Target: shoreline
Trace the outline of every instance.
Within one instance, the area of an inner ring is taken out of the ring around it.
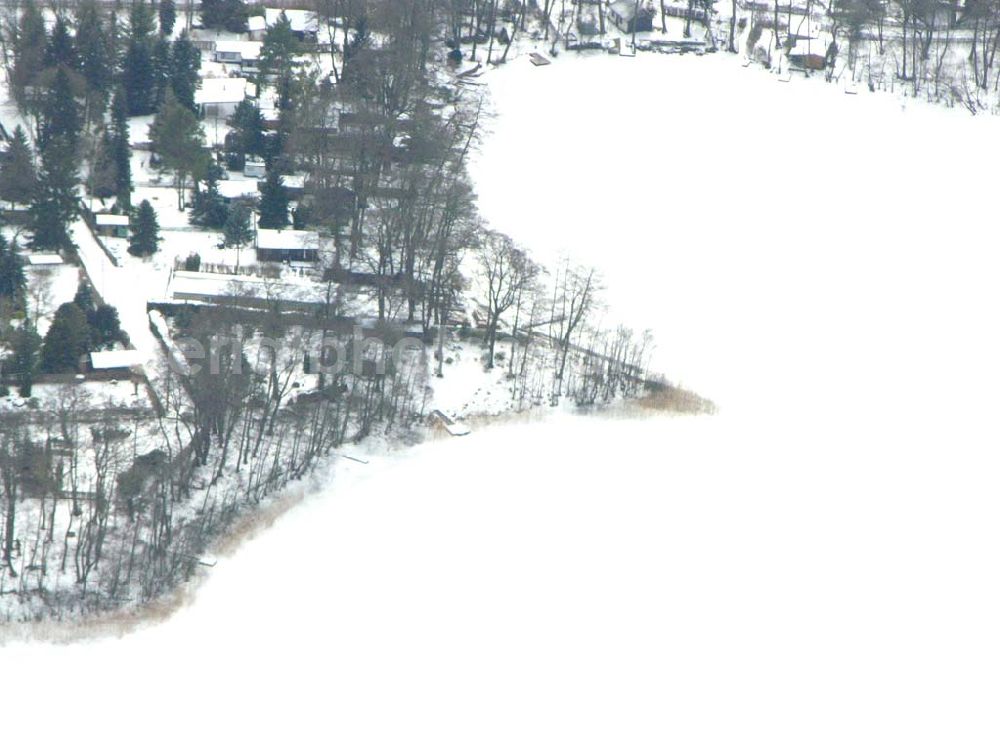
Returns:
[[[123,638],[167,622],[179,612],[196,602],[203,586],[213,575],[211,568],[199,568],[197,574],[167,594],[133,608],[124,607],[76,617],[71,610],[64,619],[48,618],[0,623],[0,648],[16,644],[34,644],[71,645],[92,641]],[[717,414],[715,403],[693,392],[670,386],[664,392],[587,407],[569,406],[553,408],[538,407],[492,414],[475,414],[463,418],[464,423],[483,430],[529,423],[551,423],[560,416],[633,420],[669,417],[702,417]],[[344,455],[332,454],[322,459],[307,477],[292,481],[257,511],[241,515],[227,532],[216,539],[207,551],[216,562],[231,558],[253,540],[270,529],[290,512],[329,489],[338,479],[337,467]],[[471,435],[464,437],[452,437],[439,424],[423,427],[418,441],[408,443],[401,439],[378,438],[370,437],[356,445],[364,456],[395,458],[411,448],[449,439],[470,439]]]

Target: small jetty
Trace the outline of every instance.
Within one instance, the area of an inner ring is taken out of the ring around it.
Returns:
[[[442,424],[451,436],[465,436],[471,433],[471,429],[464,424],[450,417],[438,409],[431,412],[432,417]]]

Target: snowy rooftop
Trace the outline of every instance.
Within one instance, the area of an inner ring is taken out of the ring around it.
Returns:
[[[216,42],[215,47],[215,52],[239,53],[244,60],[252,60],[259,59],[263,42],[251,41],[225,40]]]
[[[266,25],[269,27],[276,24],[282,12],[285,13],[291,25],[292,30],[298,32],[310,32],[314,33],[318,32],[319,24],[315,13],[310,11],[303,10],[287,9],[284,10],[271,8],[265,8],[265,15]]]
[[[235,199],[250,196],[254,196],[258,193],[258,188],[256,180],[245,180],[231,179],[229,180],[220,180],[217,184],[218,191],[221,196],[228,199]]]
[[[259,229],[257,233],[257,247],[261,249],[315,249],[319,247],[319,236],[317,232],[289,230]]]
[[[307,174],[283,174],[281,176],[285,187],[295,189],[304,189]]]
[[[103,351],[92,352],[90,356],[92,369],[101,370],[127,368],[142,364],[142,355],[136,350],[131,350]]]
[[[619,0],[610,4],[610,9],[615,13],[624,19],[631,20],[635,14],[636,10],[646,10],[632,0]]]
[[[237,104],[246,98],[247,82],[246,78],[204,78],[199,89],[195,93],[195,101],[199,104]]]
[[[255,15],[248,17],[247,22],[248,32],[260,32],[266,30],[266,20],[264,16]]]
[[[254,276],[178,271],[173,274],[170,284],[170,293],[174,299],[244,297],[258,299],[275,299],[304,302],[322,302],[326,299],[323,287],[306,278],[290,277],[278,280]]]
[[[40,266],[63,265],[64,262],[60,255],[53,253],[31,253],[26,256],[27,263],[32,266]]]
[[[808,54],[824,56],[830,44],[830,40],[822,38],[798,38],[789,53],[793,55],[804,55]]]
[[[95,217],[95,221],[98,226],[129,226],[129,217],[125,215],[105,213],[98,213]]]

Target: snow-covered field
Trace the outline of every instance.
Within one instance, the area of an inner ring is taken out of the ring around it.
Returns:
[[[167,622],[126,637],[76,645],[12,644],[0,651],[0,687],[5,743],[94,740],[102,745],[198,745],[398,747],[838,747],[996,746],[1000,662],[997,522],[1000,374],[994,331],[1000,316],[992,217],[997,120],[901,104],[887,95],[848,96],[818,80],[783,83],[730,57],[561,58],[536,69],[521,57],[488,77],[499,116],[474,168],[483,210],[494,224],[553,262],[565,251],[604,270],[609,317],[655,331],[658,368],[717,401],[722,411],[712,418],[602,419],[559,415],[545,423],[509,424],[360,464],[339,460],[328,484],[213,569],[195,601]],[[46,695],[61,684],[58,711]]]

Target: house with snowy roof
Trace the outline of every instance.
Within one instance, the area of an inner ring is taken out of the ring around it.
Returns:
[[[248,39],[255,41],[262,41],[266,33],[267,25],[265,16],[261,15],[254,15],[247,18],[247,31]]]
[[[617,0],[608,5],[608,16],[612,22],[621,32],[628,33],[648,32],[653,30],[653,21],[655,12],[651,5],[633,0]]]
[[[317,232],[286,229],[257,229],[256,243],[257,259],[263,262],[314,262],[318,260],[320,245],[319,236]]]
[[[258,69],[262,46],[262,42],[256,41],[241,41],[222,40],[215,43],[214,58],[216,62],[241,66],[241,70],[248,72],[254,72]]]
[[[269,28],[277,24],[283,13],[288,20],[292,31],[300,41],[313,42],[317,40],[319,29],[319,22],[315,12],[299,9],[287,9],[265,8],[265,19],[266,27]]]
[[[195,92],[195,102],[206,116],[212,116],[221,118],[230,116],[235,111],[236,107],[250,92],[247,79],[240,77],[222,77],[218,78],[203,78],[199,87]]]
[[[143,362],[141,353],[135,350],[130,349],[126,350],[104,351],[92,351],[89,356],[89,368],[92,375],[104,379],[127,379],[141,368]]]
[[[819,35],[814,37],[797,37],[788,53],[789,64],[807,70],[822,70],[826,67],[829,48],[832,40],[828,36]]]
[[[130,219],[128,215],[124,215],[108,213],[98,213],[93,216],[97,234],[104,237],[117,238],[127,238],[129,233]]]

